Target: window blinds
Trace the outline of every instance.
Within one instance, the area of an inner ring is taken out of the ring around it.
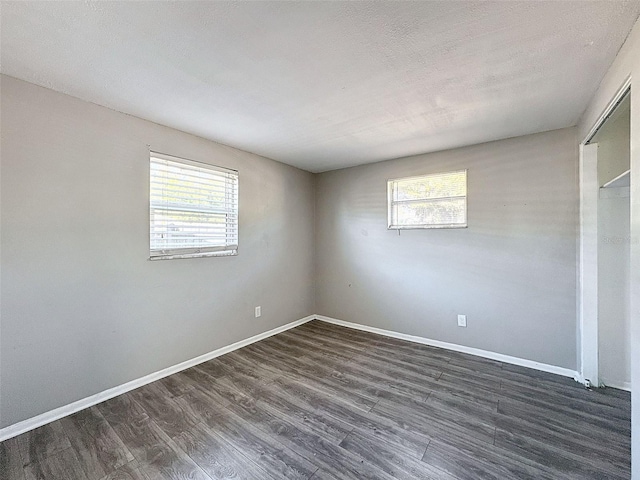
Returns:
[[[392,229],[413,228],[451,228],[467,226],[467,170],[391,180],[388,181],[388,228]]]
[[[237,171],[190,161],[162,154],[151,152],[150,157],[150,258],[178,258],[219,255],[236,255],[238,246],[238,175]]]

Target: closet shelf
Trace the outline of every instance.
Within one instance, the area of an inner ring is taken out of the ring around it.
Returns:
[[[626,187],[630,187],[630,170],[627,170],[618,176],[603,185],[601,188],[609,188]]]

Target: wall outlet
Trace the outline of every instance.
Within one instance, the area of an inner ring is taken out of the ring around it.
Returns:
[[[257,318],[261,316],[261,306],[257,306],[256,308],[255,306],[255,318]]]
[[[459,327],[465,327],[467,326],[467,322],[466,315],[458,315],[457,318]]]

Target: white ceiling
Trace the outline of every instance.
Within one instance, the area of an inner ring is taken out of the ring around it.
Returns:
[[[6,74],[127,113],[316,172],[575,125],[640,12],[640,0],[631,1],[473,2],[449,1],[399,2],[17,2],[1,2],[1,72]]]

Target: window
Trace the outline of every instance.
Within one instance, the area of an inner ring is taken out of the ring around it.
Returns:
[[[388,181],[388,229],[425,228],[458,228],[467,226],[467,170],[397,179]]]
[[[150,157],[150,259],[185,258],[224,255],[236,255],[238,246],[238,171],[212,166],[162,154],[151,152]]]

